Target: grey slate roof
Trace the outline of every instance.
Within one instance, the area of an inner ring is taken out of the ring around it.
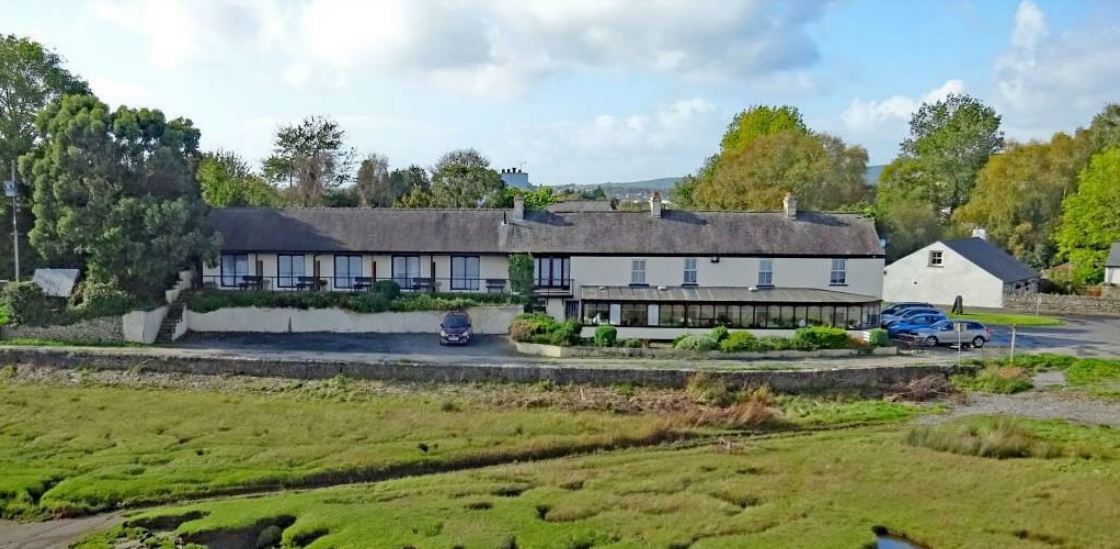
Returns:
[[[854,214],[801,213],[795,221],[779,213],[665,211],[660,219],[647,212],[570,212],[527,211],[525,220],[513,221],[512,210],[348,208],[227,208],[213,210],[210,217],[223,237],[223,249],[231,251],[379,252],[548,253],[561,254],[662,255],[879,256],[884,255],[872,221]]]
[[[1016,259],[985,239],[975,237],[963,239],[942,241],[945,246],[953,250],[967,259],[974,264],[1005,282],[1015,282],[1040,277],[1039,273]]]
[[[1115,267],[1120,268],[1120,241],[1112,244],[1109,254],[1106,261],[1106,267]]]
[[[857,304],[879,302],[880,298],[849,293],[807,288],[772,288],[753,291],[743,287],[668,287],[663,290],[653,287],[599,286],[582,286],[581,299],[588,300],[654,302],[679,302],[688,301],[723,302],[796,303],[844,304]]]

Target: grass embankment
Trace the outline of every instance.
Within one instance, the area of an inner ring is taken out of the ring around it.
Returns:
[[[34,376],[39,369],[6,369],[0,380],[0,436],[0,511],[6,516],[33,518],[51,514],[71,515],[143,503],[298,486],[321,486],[568,454],[621,446],[657,443],[685,432],[725,432],[738,429],[791,429],[809,426],[895,421],[918,413],[912,404],[783,396],[761,403],[760,416],[719,411],[700,417],[682,414],[706,407],[678,391],[538,386],[404,386],[354,382],[343,378],[322,382],[248,381],[242,386],[229,379],[199,376],[189,383],[202,388],[158,387],[157,382],[125,381],[133,386],[104,384],[130,374],[107,372],[68,373],[49,369],[57,376],[75,375],[48,383]]]
[[[689,449],[633,449],[601,455],[499,467],[381,483],[158,509],[130,520],[135,526],[160,522],[172,529],[187,516],[194,518],[176,527],[183,540],[205,543],[238,539],[248,546],[261,539],[296,547],[476,547],[480,548],[663,547],[861,547],[873,542],[872,527],[880,526],[932,547],[1103,547],[1115,545],[1115,518],[1120,511],[1120,465],[1116,460],[1052,454],[1049,459],[991,459],[908,445],[906,427],[882,426],[802,435],[747,439]],[[1066,439],[1087,439],[1114,449],[1120,446],[1120,433],[1051,422],[1025,422],[1018,427],[1056,446]],[[129,528],[122,528],[88,541],[86,548],[108,547]],[[130,535],[137,538],[146,532],[134,526]]]
[[[1034,374],[1042,371],[1055,370],[1063,372],[1066,380],[1066,390],[1097,398],[1120,400],[1120,359],[1079,358],[1066,355],[1040,354],[1018,356],[1013,361],[1008,357],[973,362],[984,367],[976,376],[968,375],[955,376],[952,381],[961,389],[995,393],[1009,394],[1027,390],[1033,387],[1031,379]]]
[[[999,326],[1038,327],[1064,325],[1062,318],[1040,315],[1005,313],[966,313],[964,314],[950,314],[949,318],[953,319],[977,321],[986,325]]]
[[[79,340],[44,339],[40,338],[11,338],[9,339],[0,339],[0,347],[5,346],[30,346],[53,347],[146,347],[142,343],[122,341],[101,341]]]

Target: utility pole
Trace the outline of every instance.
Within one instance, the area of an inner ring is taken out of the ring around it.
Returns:
[[[11,161],[11,180],[7,182],[4,188],[5,194],[12,199],[12,214],[14,262],[14,282],[20,282],[20,260],[19,241],[18,216],[20,205],[16,180],[16,160]]]

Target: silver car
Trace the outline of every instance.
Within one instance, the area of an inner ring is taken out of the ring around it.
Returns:
[[[993,336],[992,330],[978,322],[961,320],[945,320],[926,327],[913,330],[911,337],[915,340],[928,346],[933,346],[955,344],[959,341],[964,345],[970,345],[974,348],[983,347]]]

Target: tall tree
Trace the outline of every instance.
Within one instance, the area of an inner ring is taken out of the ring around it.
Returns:
[[[263,166],[264,176],[274,183],[287,183],[294,202],[302,206],[320,205],[327,192],[350,180],[355,152],[345,146],[345,132],[334,120],[325,117],[311,116],[299,123],[279,128],[275,137],[273,155],[265,160]]]
[[[1049,266],[1057,250],[1053,235],[1059,223],[1062,200],[1076,190],[1078,173],[1085,167],[1092,151],[1090,135],[1081,130],[1075,138],[1059,132],[1047,143],[1011,144],[1003,153],[992,156],[978,174],[977,184],[969,201],[954,213],[953,219],[959,224],[986,229],[988,238],[1018,258],[1040,268]]]
[[[785,130],[774,134],[757,136],[747,146],[722,154],[711,176],[698,179],[691,197],[693,204],[699,208],[742,210],[773,210],[781,207],[782,198],[788,191],[797,194],[799,201],[806,209],[832,210],[870,198],[870,190],[863,180],[867,159],[867,152],[860,147],[848,147],[838,137]]]
[[[1120,241],[1120,158],[1120,146],[1112,146],[1093,155],[1087,168],[1081,172],[1078,178],[1078,191],[1066,197],[1062,204],[1063,220],[1057,235],[1058,250],[1073,263],[1073,280],[1084,283],[1095,283],[1103,279],[1104,261],[1112,243]]]
[[[21,159],[21,171],[29,175],[34,187],[36,221],[30,235],[31,242],[44,256],[60,265],[85,266],[87,279],[111,284],[138,295],[158,295],[192,256],[213,260],[221,239],[206,222],[206,207],[199,198],[199,189],[191,169],[198,156],[199,132],[188,119],[167,120],[159,110],[120,108],[113,113],[94,96],[66,96],[44,109],[36,119],[41,141]]]
[[[432,176],[430,205],[435,207],[460,208],[494,207],[502,198],[502,192],[505,186],[500,176],[496,171],[489,168],[489,160],[473,149],[460,149],[445,154],[435,165]]]
[[[204,154],[198,166],[196,174],[200,187],[202,199],[210,206],[223,207],[264,206],[280,206],[281,200],[278,190],[253,171],[247,163],[234,153],[226,151],[218,151]]]
[[[360,163],[355,181],[355,192],[360,206],[370,206],[385,207],[392,206],[399,196],[391,186],[388,159],[385,155],[371,153]]]
[[[779,106],[756,105],[735,115],[721,139],[720,147],[721,153],[729,153],[745,148],[758,138],[764,136],[787,132],[802,133],[809,133],[809,129],[805,124],[798,109],[789,105]]]
[[[952,94],[944,99],[931,103],[923,103],[910,122],[910,136],[901,143],[901,157],[919,161],[924,184],[935,190],[936,206],[949,215],[968,199],[979,171],[991,156],[1003,147],[1003,132],[999,129],[1001,118],[994,109],[985,105],[977,99],[963,94]]]

